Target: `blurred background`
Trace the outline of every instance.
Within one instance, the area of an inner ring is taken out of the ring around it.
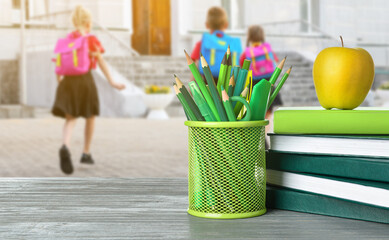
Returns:
[[[363,106],[389,106],[389,90],[381,86],[389,80],[389,0],[350,1],[326,0],[119,0],[0,0],[0,176],[63,176],[58,167],[57,150],[60,145],[62,121],[51,116],[50,109],[53,103],[57,84],[54,73],[53,50],[57,39],[72,31],[70,15],[76,5],[82,5],[91,11],[93,18],[92,33],[99,38],[106,51],[104,56],[116,81],[123,83],[128,87],[120,92],[110,87],[100,71],[93,73],[98,88],[102,116],[98,122],[92,151],[98,163],[92,168],[79,167],[75,176],[154,176],[158,177],[177,176],[187,176],[186,128],[183,124],[184,113],[177,99],[171,95],[169,99],[148,98],[144,93],[144,88],[150,85],[171,86],[173,79],[172,74],[176,73],[185,84],[191,76],[183,54],[183,48],[190,52],[205,30],[206,11],[213,6],[221,6],[226,10],[229,20],[228,34],[240,37],[243,45],[249,25],[258,24],[264,28],[266,41],[271,43],[278,57],[288,56],[287,66],[293,65],[293,72],[281,91],[284,106],[307,106],[318,105],[312,78],[312,64],[317,54],[324,48],[341,45],[339,35],[343,36],[345,47],[360,47],[369,51],[375,61],[376,73],[374,85]],[[162,103],[169,117],[170,121],[146,120],[147,114],[154,108],[158,109]],[[83,130],[79,123],[74,138],[74,156],[78,156],[81,151]]]

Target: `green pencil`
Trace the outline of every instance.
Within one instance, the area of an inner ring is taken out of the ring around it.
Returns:
[[[239,114],[243,105],[241,102],[237,102],[234,108],[234,113],[237,118]],[[249,91],[249,84],[243,91],[240,96],[243,98],[246,98]]]
[[[248,73],[248,70],[250,66],[251,61],[245,59],[242,67],[239,71],[237,79],[236,80],[235,79],[236,83],[234,91],[233,96],[239,96],[243,90],[246,82],[246,78]],[[234,103],[233,106],[235,106]]]
[[[177,96],[183,107],[185,112],[187,113],[191,121],[197,121],[197,119],[193,112],[190,108],[187,102],[180,91],[176,85],[173,86]]]
[[[227,61],[227,69],[225,74],[225,78],[224,87],[226,89],[228,89],[228,84],[229,86],[228,78],[229,80],[231,75],[232,69],[232,57],[231,54]]]
[[[174,74],[175,80],[178,88],[182,94],[189,106],[192,110],[196,117],[198,121],[205,121],[204,117],[202,116],[198,107],[194,101],[193,100],[190,94],[184,85],[181,81],[177,76],[178,75]]]
[[[223,86],[222,89],[222,99],[225,110],[227,114],[229,122],[230,121],[236,121],[235,115],[228,95]]]
[[[212,112],[217,120],[218,121],[220,121],[221,120],[218,114],[215,103],[213,101],[212,97],[207,89],[207,88],[203,79],[196,65],[185,50],[184,50],[188,65],[193,75],[195,80],[199,87],[207,103],[212,111]]]
[[[239,96],[242,92],[244,90],[245,82],[246,84],[246,79],[248,72],[248,70],[241,68],[238,75],[238,79],[236,81],[235,87],[234,89],[233,96]],[[236,102],[233,102],[233,107],[235,107]]]
[[[187,119],[188,120],[190,120],[189,116],[185,108],[184,107],[184,112]],[[173,83],[173,87],[177,85],[174,81]]]
[[[287,57],[286,55],[284,58],[278,65],[275,69],[271,77],[270,76],[269,82],[273,85],[274,85],[279,76],[281,72],[285,61]]]
[[[190,83],[189,81],[189,87],[192,94],[195,102],[199,108],[200,111],[202,115],[205,119],[207,121],[216,121],[216,119],[201,93],[195,81],[191,81]]]
[[[238,72],[239,74],[240,67],[236,65],[236,66],[233,67],[233,73],[235,82],[236,81],[238,77]]]
[[[221,86],[224,85],[226,72],[227,70],[227,65],[226,67],[227,61],[226,54],[225,54],[221,63],[219,73],[217,87],[218,92],[221,97]]]
[[[245,59],[243,63],[242,69],[244,69],[249,70],[251,62],[250,60]]]
[[[235,85],[234,77],[233,73],[232,75],[229,82],[228,91],[228,96],[231,97],[233,93]]]
[[[283,85],[289,76],[292,69],[292,67],[290,67],[282,77],[279,83],[274,91],[271,95],[268,106],[268,110],[275,99],[277,95],[281,89]]]
[[[208,64],[205,59],[203,55],[201,53],[201,63],[206,80],[207,80],[210,92],[211,92],[212,98],[216,106],[217,110],[219,116],[221,121],[228,121],[224,108],[221,101],[220,96],[217,91],[215,83],[211,72],[209,68]]]

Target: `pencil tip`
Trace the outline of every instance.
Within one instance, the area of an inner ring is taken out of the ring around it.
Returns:
[[[292,69],[292,65],[287,71],[287,72],[289,75]]]
[[[222,100],[225,101],[229,100],[229,97],[225,89],[223,87],[222,92]]]
[[[173,74],[176,79],[177,77],[177,75],[175,74]]]
[[[186,51],[184,48],[184,50],[185,56],[187,60],[187,64],[189,65],[193,63],[193,61],[189,55]]]
[[[279,63],[278,68],[282,69],[286,60],[287,56],[285,56],[283,60]]]

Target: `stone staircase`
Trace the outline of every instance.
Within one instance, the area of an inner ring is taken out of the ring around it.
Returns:
[[[313,62],[305,58],[301,55],[295,52],[279,52],[277,54],[280,59],[285,56],[288,56],[285,64],[284,69],[281,75],[291,66],[293,66],[292,72],[280,92],[282,101],[284,106],[318,106],[320,105],[317,99],[312,76],[312,70]],[[278,81],[280,80],[281,76],[280,76]]]
[[[107,61],[119,72],[137,86],[143,89],[146,85],[172,86],[174,79],[173,74],[176,74],[187,87],[190,80],[191,73],[187,65],[186,59],[183,57],[161,56],[134,56],[132,57],[106,57]],[[174,98],[172,104],[166,109],[170,117],[171,116],[185,116],[184,112],[177,98]]]
[[[187,65],[186,59],[183,57],[161,56],[136,56],[134,57],[106,57],[107,61],[119,72],[137,86],[143,89],[147,85],[155,84],[156,85],[164,85],[171,86],[174,81],[173,74],[177,74],[187,87],[191,76],[191,73]],[[287,59],[284,71],[292,65],[293,69],[291,74],[281,90],[281,97],[285,106],[319,105],[315,91],[312,76],[312,61],[308,60],[299,54],[294,52],[278,52],[277,54],[281,60],[282,56],[287,56]],[[175,98],[172,104],[168,107],[167,111],[170,116],[185,116],[182,108],[177,98]]]

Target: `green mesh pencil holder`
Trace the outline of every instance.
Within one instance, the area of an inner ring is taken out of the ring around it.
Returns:
[[[189,204],[188,213],[195,216],[207,218],[224,219],[244,218],[262,215],[266,212],[265,201],[266,186],[265,147],[265,127],[268,123],[268,120],[262,121],[215,122],[186,121],[185,125],[189,127],[188,142],[189,168],[188,179],[189,185],[188,190]]]

